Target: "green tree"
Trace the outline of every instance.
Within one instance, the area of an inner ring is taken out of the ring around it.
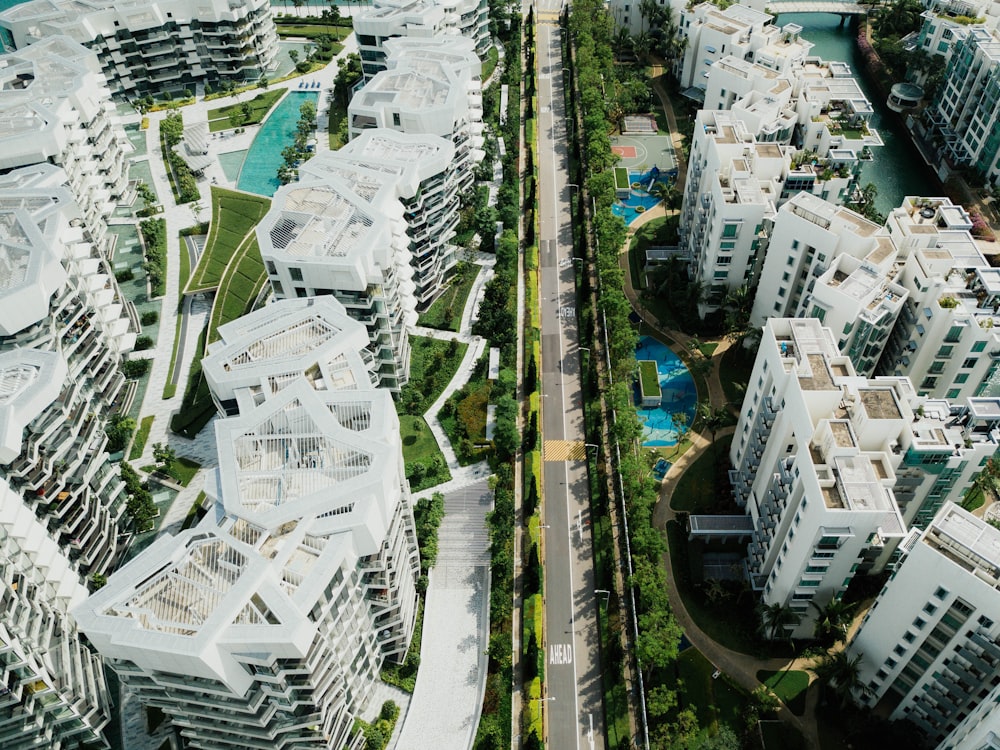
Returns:
[[[842,599],[833,598],[821,608],[813,602],[812,606],[817,610],[817,617],[814,630],[814,635],[819,641],[834,643],[845,641],[857,605],[853,603],[847,603]]]
[[[721,407],[713,407],[711,403],[707,401],[702,401],[698,403],[696,419],[703,428],[709,430],[712,444],[715,444],[717,431],[723,427],[728,417],[728,413],[726,409]]]
[[[158,442],[153,444],[153,457],[159,471],[165,474],[168,474],[174,462],[177,458],[175,450],[167,444]]]
[[[105,427],[105,432],[108,438],[108,443],[107,448],[110,453],[115,453],[124,451],[136,427],[136,422],[125,413],[119,412],[115,412],[109,419]]]
[[[299,51],[295,49],[288,50],[288,55],[293,64],[293,65],[297,64],[300,55]]]
[[[761,602],[756,609],[760,622],[760,632],[769,640],[775,640],[781,637],[787,637],[788,627],[793,626],[799,623],[801,617],[788,606],[778,602],[768,605]]]
[[[860,665],[863,655],[858,654],[850,658],[845,650],[839,650],[828,654],[817,664],[812,669],[820,685],[822,700],[826,703],[834,703],[842,709],[852,702],[855,694],[870,695],[871,689],[860,681]]]

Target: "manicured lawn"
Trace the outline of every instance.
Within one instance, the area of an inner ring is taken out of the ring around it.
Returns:
[[[256,239],[254,235],[250,241],[242,245],[222,276],[213,304],[210,320],[208,339],[209,344],[219,339],[218,328],[252,311],[258,296],[267,283],[267,276]]]
[[[270,201],[266,198],[212,186],[212,217],[205,249],[189,281],[185,293],[191,293],[218,289],[223,275],[237,252],[241,250],[245,253],[250,243],[255,240],[253,229],[270,207]]]
[[[492,73],[498,63],[499,58],[499,54],[496,46],[491,46],[487,51],[487,56],[482,65],[481,80],[485,82]]]
[[[969,489],[961,503],[961,507],[967,511],[971,512],[981,507],[985,501],[985,496],[982,489],[978,486],[974,486]]]
[[[641,393],[643,397],[658,395],[660,390],[657,365],[655,361],[649,360],[641,360],[639,364],[640,381]]]
[[[717,437],[715,445],[697,458],[682,475],[670,499],[671,506],[674,510],[692,513],[711,513],[726,508],[726,504],[733,505],[729,498],[730,488],[727,483],[723,485],[720,481],[717,458],[728,454],[732,436]],[[734,507],[727,512],[737,512]]]
[[[181,457],[177,457],[171,464],[167,474],[171,479],[182,486],[187,487],[197,472],[201,468],[201,464],[191,459]],[[153,473],[157,471],[156,465],[142,466],[143,471]]]
[[[458,330],[469,293],[478,274],[479,267],[471,264],[462,264],[461,270],[454,275],[448,287],[441,295],[418,319],[418,325],[431,328],[454,331]]]
[[[421,415],[431,406],[453,377],[465,353],[467,345],[462,343],[415,336],[410,338],[411,350],[410,381],[402,390],[398,401],[401,414]]]
[[[757,674],[757,679],[768,686],[789,708],[796,716],[802,716],[805,710],[806,693],[809,682],[808,672],[796,670],[774,672],[761,669]]]
[[[328,35],[339,41],[343,40],[352,32],[352,28],[343,26],[311,24],[290,24],[277,22],[277,31],[281,37],[288,37],[292,36],[313,39],[323,35]]]
[[[745,691],[734,683],[725,674],[713,679],[716,667],[702,654],[696,648],[687,648],[679,656],[677,662],[677,676],[682,681],[681,706],[694,708],[705,735],[714,735],[718,730],[720,724],[728,724],[735,732],[739,732],[748,697]]]
[[[202,507],[202,504],[207,494],[203,491],[199,493],[188,512],[182,525],[182,529],[186,529],[196,524],[206,513]]]
[[[399,415],[403,455],[408,477],[412,474],[413,464],[420,463],[426,470],[434,466],[440,467],[433,473],[428,471],[415,483],[411,481],[411,493],[451,480],[451,476],[442,453],[439,448],[431,430],[422,416]]]
[[[330,150],[336,151],[343,147],[346,142],[345,137],[342,136],[341,129],[345,125],[347,118],[347,109],[338,100],[331,103],[328,113],[328,134]]]
[[[182,328],[183,318],[181,314],[183,309],[184,290],[191,274],[190,261],[190,256],[187,250],[185,236],[180,236],[179,271],[179,290],[177,305],[177,312],[171,358],[167,379],[162,394],[164,400],[172,398],[176,394],[177,386],[173,381],[180,341],[180,335]]]
[[[241,122],[239,126],[251,125],[260,123],[266,114],[285,93],[287,89],[274,89],[276,90],[262,92],[247,102],[251,109],[251,115],[249,119]],[[234,128],[229,118],[232,112],[243,112],[243,102],[230,105],[209,110],[207,114],[210,132],[214,132]]]
[[[135,435],[129,455],[128,460],[136,460],[141,457],[148,439],[152,424],[154,420],[154,415],[150,415],[142,418]]]

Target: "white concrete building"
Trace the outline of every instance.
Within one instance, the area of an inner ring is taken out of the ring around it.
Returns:
[[[704,2],[680,12],[678,34],[688,42],[683,55],[677,60],[675,73],[682,89],[692,88],[704,90],[710,67],[718,60],[730,55],[743,59],[757,46],[763,46],[772,32],[767,27],[777,32],[777,28],[770,26],[773,16],[740,4],[734,4],[723,10],[710,3]],[[715,105],[706,100],[708,106]]]
[[[902,545],[903,560],[870,609],[848,647],[849,655],[862,655],[859,677],[871,692],[858,697],[864,706],[877,706],[892,719],[910,719],[934,742],[940,741],[984,705],[1000,682],[1000,531],[951,503],[945,505],[924,532],[913,531]]]
[[[1000,701],[1000,685],[994,687],[965,718],[938,744],[938,750],[998,750],[1000,746],[1000,710],[996,709]]]
[[[490,45],[488,6],[487,0],[377,0],[354,17],[354,28],[358,41],[364,75],[368,80],[387,68],[388,42],[397,39],[432,41],[464,49],[466,44],[482,57]]]
[[[214,510],[198,526],[175,537],[163,537],[111,577],[107,585],[74,611],[81,629],[144,704],[161,708],[193,748],[362,748],[364,737],[352,735],[354,719],[368,710],[383,661],[404,659],[414,625],[419,561],[397,418],[389,391],[371,388],[363,327],[350,319],[332,299],[280,301],[225,330],[227,342],[210,356],[208,371],[229,378],[238,364],[259,377],[222,383],[234,392],[240,416],[216,421],[219,467],[205,485]],[[213,394],[220,403],[227,393]]]
[[[845,208],[836,206],[809,193],[802,192],[793,196],[778,211],[774,221],[751,315],[752,324],[760,327],[769,317],[815,317],[835,332],[840,352],[851,357],[856,372],[872,375],[909,292],[900,283],[901,268],[895,246],[880,226]]]
[[[796,73],[799,94],[796,103],[800,129],[795,144],[806,150],[822,155],[830,153],[831,149],[848,149],[860,154],[864,148],[878,147],[885,145],[877,131],[869,127],[868,122],[874,111],[846,62],[818,62],[805,63]]]
[[[219,340],[209,345],[208,354],[202,361],[202,370],[221,416],[234,416],[251,412],[269,397],[300,378],[305,372],[307,381],[317,390],[368,390],[378,386],[378,377],[365,328],[350,320],[343,305],[330,296],[286,300],[267,306],[219,327]]]
[[[436,42],[426,45],[410,40],[393,40],[386,45],[391,54],[388,60],[389,69],[376,74],[352,99],[348,108],[349,131],[351,140],[369,128],[386,128],[409,134],[436,135],[449,139],[456,145],[455,170],[471,169],[484,157],[481,148],[483,141],[482,101],[480,76],[481,66],[474,53],[468,49],[452,52],[448,45]]]
[[[0,610],[0,745],[7,750],[28,750],[42,747],[52,750],[74,750],[79,747],[108,748],[101,731],[109,720],[111,701],[100,657],[82,644],[69,610],[86,600],[88,592],[63,551],[31,509],[0,478],[0,584],[3,606]]]
[[[40,40],[63,35],[95,52],[113,93],[133,98],[165,91],[194,90],[197,84],[208,83],[216,87],[223,80],[253,80],[274,67],[278,50],[278,41],[269,0],[155,0],[151,2],[117,2],[113,0],[34,0],[10,8],[0,14],[0,40],[7,49],[21,49]]]
[[[345,306],[350,316],[366,325],[382,386],[397,391],[408,381],[409,345],[406,327],[416,322],[413,274],[404,209],[392,188],[363,197],[350,182],[332,175],[322,179],[309,179],[281,187],[273,197],[270,210],[256,227],[257,239],[274,294],[277,300],[332,295]]]
[[[859,567],[875,563],[885,544],[906,534],[893,493],[894,474],[889,442],[912,416],[909,406],[894,383],[880,383],[856,375],[849,359],[838,352],[833,333],[816,319],[770,319],[766,325],[730,452],[733,469],[730,474],[736,500],[753,522],[754,529],[748,549],[748,571],[753,588],[761,593],[764,604],[789,606],[801,619],[788,630],[793,637],[812,637],[815,612],[832,599],[841,597]]]
[[[908,298],[878,368],[880,374],[908,375],[921,394],[955,401],[973,396],[1000,394],[995,382],[1000,362],[1000,270],[992,268],[969,233],[972,223],[964,209],[945,198],[924,198],[906,197],[902,206],[891,211],[885,226],[905,261],[899,281],[908,291]]]
[[[124,379],[119,370],[122,355],[132,348],[135,340],[113,277],[105,261],[86,238],[70,191],[46,185],[58,168],[42,165],[0,176],[0,366],[5,376],[0,435],[0,473],[46,523],[75,562],[87,573],[104,573],[116,558],[124,504],[123,485],[107,459],[104,425],[124,395]]]
[[[1000,61],[1000,34],[994,29],[973,26],[954,42],[944,75],[944,81],[937,91],[933,102],[924,113],[916,128],[937,149],[935,169],[943,181],[955,171],[968,168],[977,172],[983,180],[994,186],[1000,184]]]
[[[128,154],[131,146],[119,121],[96,55],[66,37],[52,37],[14,53],[0,56],[0,173],[27,166],[47,163],[61,166],[93,241],[103,248],[105,231],[103,219],[110,216],[118,200],[128,189]]]
[[[473,184],[474,171],[455,162],[456,149],[451,141],[434,135],[413,135],[382,128],[364,131],[338,151],[324,153],[302,165],[299,177],[323,179],[334,177],[347,181],[359,196],[378,203],[375,197],[384,191],[392,191],[403,205],[418,309],[425,309],[440,294],[447,279],[459,260],[463,249],[452,242],[459,219],[461,194]]]

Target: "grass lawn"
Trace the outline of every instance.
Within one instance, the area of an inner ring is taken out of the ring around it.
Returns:
[[[279,37],[303,37],[309,39],[314,39],[323,35],[328,35],[341,42],[354,30],[350,27],[314,24],[291,24],[280,22],[276,24]]]
[[[347,109],[338,101],[332,101],[328,113],[328,134],[330,150],[336,151],[343,147],[347,141],[341,135],[341,128],[346,123],[347,117]]]
[[[985,502],[985,496],[983,490],[977,485],[970,488],[961,502],[961,507],[966,511],[971,512],[981,507]]]
[[[440,450],[431,430],[422,416],[399,415],[403,455],[408,477],[414,464],[419,463],[428,468],[438,464],[440,468],[434,473],[428,472],[415,482],[411,482],[411,493],[451,480],[451,475],[447,468],[445,458]],[[436,464],[435,459],[440,459]]]
[[[657,365],[655,361],[649,360],[639,360],[640,386],[642,397],[660,395],[660,389]]]
[[[732,504],[728,497],[730,489],[728,485],[723,487],[719,487],[719,476],[716,459],[727,454],[733,436],[722,436],[717,439],[713,449],[707,450],[693,462],[681,477],[670,499],[671,506],[674,510],[692,513],[709,513],[716,512],[727,504]],[[735,506],[731,512],[737,512]]]
[[[251,125],[260,123],[266,114],[283,95],[287,89],[274,89],[276,90],[262,92],[247,102],[251,109],[251,115],[249,119],[241,122],[239,126]],[[232,112],[242,113],[243,102],[209,110],[207,114],[210,132],[214,132],[234,128],[229,118]]]
[[[242,250],[245,254],[249,244],[255,241],[254,228],[270,207],[270,201],[266,198],[212,186],[211,190],[212,198],[212,216],[205,248],[184,292],[193,293],[217,289],[227,268],[238,251]]]
[[[487,56],[482,65],[481,80],[485,82],[495,69],[499,59],[499,54],[496,46],[491,46],[487,51]]]
[[[213,342],[219,338],[218,328],[252,311],[258,296],[267,283],[267,273],[262,261],[256,237],[252,236],[251,242],[242,244],[221,278],[217,293],[214,299],[209,325],[208,342]]]
[[[777,720],[761,721],[760,727],[764,750],[797,750],[805,747],[805,741],[801,734],[795,727]],[[827,745],[821,741],[822,748],[826,750]],[[838,750],[847,745],[837,745]],[[824,732],[820,731],[821,740]]]
[[[464,264],[461,270],[453,276],[449,285],[438,299],[434,301],[428,309],[419,316],[418,325],[443,330],[458,331],[468,296],[479,271],[479,267],[471,264]]]
[[[203,491],[198,494],[186,516],[181,529],[187,529],[196,524],[206,513],[202,507],[202,504],[207,494]]]
[[[173,381],[180,341],[183,319],[182,315],[184,296],[184,289],[190,277],[191,272],[190,263],[190,256],[187,250],[185,235],[180,236],[179,271],[179,289],[177,305],[178,314],[176,318],[173,345],[167,379],[163,389],[162,398],[166,400],[171,398],[176,394],[177,386]]]
[[[752,373],[755,351],[744,349],[739,345],[735,345],[726,350],[722,356],[720,364],[720,377],[727,400],[731,406],[739,411],[746,393],[747,385]]]
[[[806,694],[809,682],[809,676],[807,672],[798,670],[781,671],[777,672],[762,670],[757,673],[757,679],[768,686],[789,708],[796,716],[802,716],[805,710]]]
[[[181,457],[177,457],[171,464],[167,474],[173,481],[182,486],[187,487],[197,472],[201,468],[201,464],[191,459]],[[142,470],[151,473],[157,472],[157,467],[154,465],[142,466]]]
[[[720,724],[728,724],[735,732],[739,731],[748,700],[748,694],[725,675],[713,678],[716,667],[702,654],[696,648],[687,648],[679,655],[676,666],[677,675],[682,682],[681,703],[682,707],[689,706],[695,710],[701,727],[706,735],[714,735],[718,730]]]
[[[422,415],[433,403],[452,379],[465,353],[467,345],[463,343],[414,336],[410,338],[411,349],[410,372],[410,381],[402,390],[398,401],[401,414]]]
[[[150,433],[151,427],[155,417],[154,415],[149,415],[141,420],[135,435],[129,455],[128,460],[132,461],[140,458],[143,452]]]

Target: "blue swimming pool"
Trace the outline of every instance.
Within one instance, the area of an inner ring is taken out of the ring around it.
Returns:
[[[687,428],[692,425],[696,413],[697,393],[693,378],[681,360],[665,345],[650,336],[641,336],[636,351],[636,360],[656,360],[662,393],[660,406],[652,409],[637,408],[638,417],[644,428],[643,445],[648,447],[673,446],[677,444],[677,432],[672,415],[680,413],[687,414]],[[638,385],[635,395],[638,404]]]
[[[277,176],[277,171],[283,162],[282,151],[285,147],[293,144],[300,108],[307,100],[317,105],[319,93],[293,91],[286,95],[265,121],[253,141],[241,168],[237,185],[238,189],[270,197],[280,185]]]
[[[629,183],[642,185],[641,189],[631,189],[629,198],[617,201],[612,207],[613,214],[622,217],[627,225],[631,224],[640,214],[658,204],[660,200],[648,192],[656,182],[661,182],[669,184],[668,176],[655,168],[643,171],[629,170]],[[643,210],[637,210],[640,206]]]

